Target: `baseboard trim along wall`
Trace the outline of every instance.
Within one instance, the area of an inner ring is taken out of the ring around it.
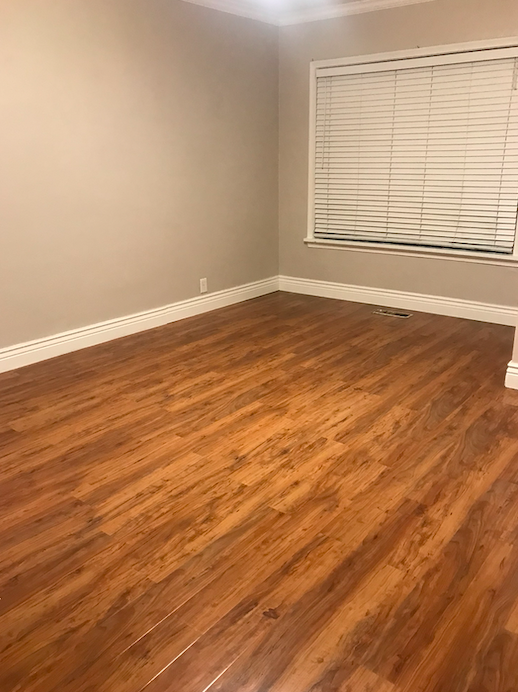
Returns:
[[[452,298],[362,286],[306,279],[284,276],[279,276],[279,289],[283,291],[369,304],[380,306],[406,309],[505,325],[514,326],[518,315],[518,307],[489,304]]]
[[[505,386],[514,389],[518,389],[518,362],[511,361],[508,365],[506,375],[505,382]]]
[[[518,313],[518,308],[429,295],[283,276],[278,276],[182,301],[147,311],[114,319],[9,347],[0,350],[0,372],[5,372],[71,352],[174,322],[179,320],[280,290],[295,293],[412,310],[506,325],[515,326]],[[507,371],[506,386],[518,389],[518,363],[510,363]]]
[[[167,324],[189,317],[264,295],[278,290],[278,276],[266,279],[213,293],[185,300],[158,308],[106,321],[6,348],[0,349],[0,372],[5,372],[71,352]]]

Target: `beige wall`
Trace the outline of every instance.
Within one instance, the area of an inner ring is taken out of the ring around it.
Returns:
[[[272,276],[278,272],[277,211],[277,28],[173,0],[4,0],[0,7],[0,347],[193,297],[199,293],[199,278],[207,276],[210,290],[217,290]]]
[[[310,61],[381,52],[518,35],[518,0],[434,0],[433,2],[282,28],[280,35],[280,272],[285,275],[460,298],[507,305],[518,305],[518,269],[431,259],[413,258],[337,250],[307,248],[303,242],[306,232],[308,137],[308,94]]]

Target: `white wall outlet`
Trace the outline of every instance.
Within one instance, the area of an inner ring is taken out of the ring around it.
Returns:
[[[207,278],[201,278],[200,281],[200,293],[202,294],[207,293],[208,289],[207,282]]]

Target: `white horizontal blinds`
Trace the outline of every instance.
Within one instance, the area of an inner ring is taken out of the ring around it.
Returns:
[[[316,99],[314,219],[315,238],[354,240],[464,249],[489,252],[513,253],[518,201],[518,70],[516,57],[477,61],[369,71],[370,65],[350,73],[317,76]]]

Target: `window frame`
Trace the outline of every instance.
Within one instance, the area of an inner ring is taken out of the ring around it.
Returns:
[[[355,56],[338,59],[311,61],[310,67],[309,106],[309,156],[307,234],[304,241],[308,247],[416,257],[421,257],[462,261],[503,266],[518,264],[518,228],[516,232],[513,254],[495,253],[488,253],[451,248],[431,248],[391,243],[375,243],[358,240],[326,240],[314,237],[316,152],[316,99],[317,77],[327,75],[340,74],[344,68],[351,68],[351,72],[360,72],[362,67],[376,63],[380,63],[380,70],[394,70],[400,61],[408,65],[409,61],[421,66],[487,60],[491,54],[494,58],[509,57],[518,57],[518,37],[504,39],[456,44],[375,54]]]

